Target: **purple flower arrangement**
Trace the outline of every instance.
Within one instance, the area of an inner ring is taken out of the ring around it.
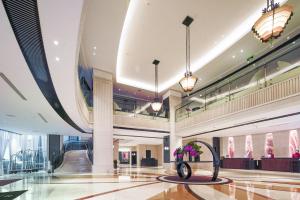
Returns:
[[[203,153],[200,149],[202,147],[194,143],[189,143],[182,148],[180,147],[175,150],[173,154],[175,158],[180,160],[183,159],[184,154],[190,153],[189,154],[190,156],[195,157],[196,157]]]

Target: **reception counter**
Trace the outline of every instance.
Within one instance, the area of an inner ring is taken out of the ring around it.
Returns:
[[[221,166],[222,168],[233,169],[258,169],[272,171],[291,172],[295,172],[299,173],[300,171],[300,161],[299,159],[287,158],[263,158],[260,160],[256,160],[245,158],[224,158],[221,162]]]
[[[257,164],[257,161],[252,159],[246,158],[224,158],[221,162],[221,166],[222,168],[235,169],[256,169]]]
[[[264,170],[274,171],[291,172],[300,172],[300,161],[299,159],[287,158],[262,158],[261,163],[261,169]]]

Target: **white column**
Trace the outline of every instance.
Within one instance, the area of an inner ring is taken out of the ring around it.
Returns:
[[[137,162],[136,166],[139,167],[141,166],[141,161],[142,157],[141,154],[141,150],[140,145],[137,145],[136,148],[136,154]]]
[[[93,173],[107,173],[113,171],[113,92],[112,75],[108,73],[102,71],[94,70],[93,87],[93,112],[94,118],[93,149],[94,154],[93,157],[94,161],[93,164]]]
[[[175,150],[177,148],[181,146],[182,146],[182,137],[176,135],[175,123],[176,121],[175,114],[176,110],[176,106],[181,103],[181,93],[178,92],[173,90],[169,90],[164,96],[164,98],[170,97],[169,98],[169,111],[170,116],[169,120],[170,126],[170,161],[175,161],[175,159],[173,155],[173,153]]]

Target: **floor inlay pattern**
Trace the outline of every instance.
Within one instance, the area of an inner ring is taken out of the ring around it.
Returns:
[[[146,199],[155,200],[193,200],[197,199],[204,200],[231,200],[235,199],[240,200],[263,200],[267,199],[284,200],[300,200],[300,179],[296,179],[294,175],[282,176],[277,172],[272,175],[269,174],[251,175],[239,172],[220,172],[220,177],[226,177],[233,182],[216,185],[201,184],[203,185],[185,184],[178,184],[158,181],[157,177],[162,176],[175,176],[175,174],[167,174],[163,168],[123,168],[110,174],[94,174],[90,173],[84,174],[56,174],[38,173],[7,175],[0,179],[22,179],[22,181],[17,181],[0,187],[0,193],[5,195],[20,194],[15,200],[72,200],[76,199],[81,200],[142,200]],[[209,176],[208,172],[199,169],[194,175],[206,174]],[[23,193],[14,193],[20,191],[27,191]],[[5,199],[2,195],[1,200]]]
[[[211,177],[209,176],[193,176],[188,179],[182,179],[178,176],[174,175],[176,176],[161,176],[157,177],[157,180],[164,182],[179,184],[196,185],[209,185],[222,184],[226,184],[232,182],[232,180],[226,178],[220,177],[215,181],[211,181]]]

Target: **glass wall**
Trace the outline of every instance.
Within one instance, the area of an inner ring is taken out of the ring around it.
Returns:
[[[46,170],[48,165],[47,150],[47,135],[21,135],[8,132],[0,130],[0,174],[4,174],[22,172],[30,172],[42,170]]]
[[[253,63],[249,63],[240,70],[217,82],[204,89],[199,90],[190,96],[183,99],[183,103],[177,106],[176,113],[176,119],[177,121],[191,116],[210,108],[229,101],[257,90],[296,76],[300,75],[300,39],[296,39],[277,49],[270,54],[260,59]]]

